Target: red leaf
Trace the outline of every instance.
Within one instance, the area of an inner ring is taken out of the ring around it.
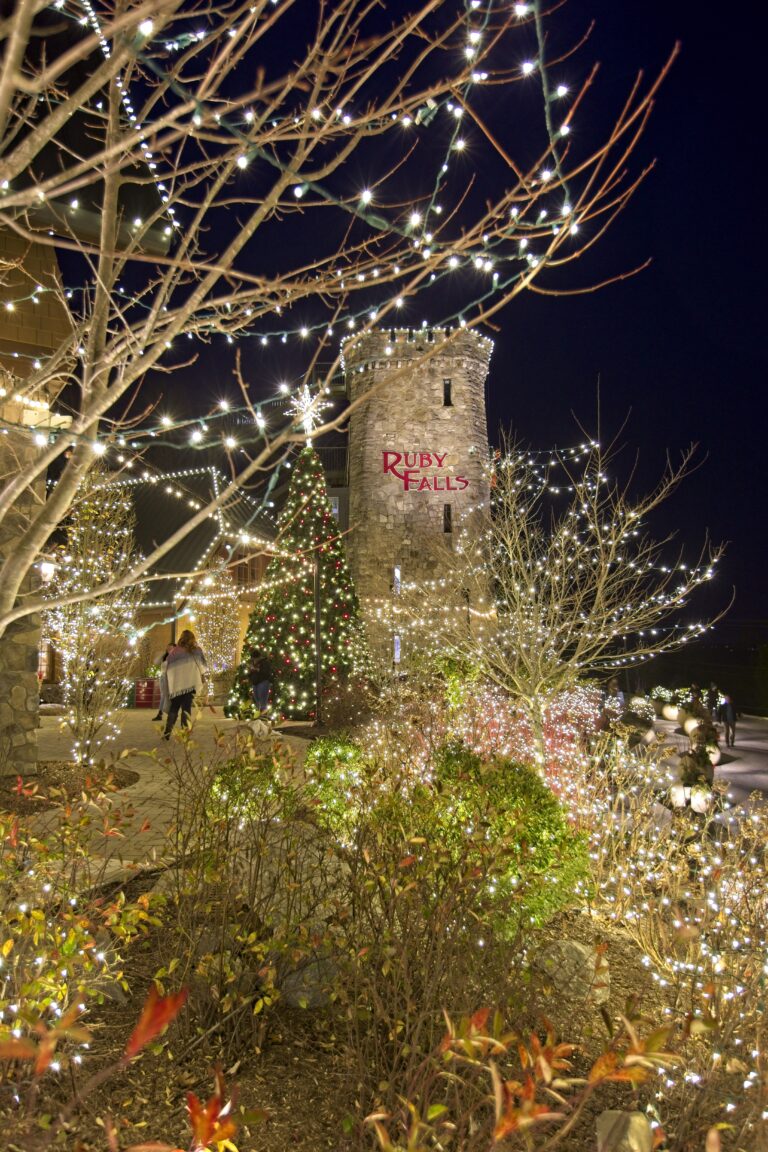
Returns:
[[[22,1060],[35,1059],[37,1056],[37,1046],[29,1040],[11,1038],[9,1037],[0,1039],[0,1059],[7,1060]]]
[[[215,1091],[204,1106],[195,1094],[190,1092],[187,1097],[191,1128],[196,1145],[206,1149],[211,1143],[222,1142],[237,1133],[237,1125],[229,1114],[231,1103],[224,1100],[225,1085],[221,1074],[217,1069],[215,1080]]]
[[[490,1009],[486,1007],[475,1012],[470,1019],[470,1025],[472,1030],[478,1032],[484,1032],[486,1028],[487,1023],[490,1012]]]
[[[150,1042],[164,1030],[177,1016],[187,1000],[188,992],[186,988],[175,994],[160,997],[157,987],[153,985],[146,1000],[137,1024],[128,1041],[123,1058],[130,1061]]]

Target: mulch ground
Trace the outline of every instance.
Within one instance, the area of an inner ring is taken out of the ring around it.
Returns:
[[[64,797],[76,796],[86,790],[91,792],[95,789],[116,792],[128,787],[139,780],[138,773],[122,766],[111,767],[108,771],[85,767],[66,760],[39,761],[34,771],[23,777],[17,774],[0,776],[0,809],[18,815],[29,815],[50,809],[62,803]]]
[[[212,1036],[200,1042],[194,1031],[172,1026],[162,1050],[145,1053],[83,1101],[64,1147],[82,1152],[105,1152],[104,1117],[110,1115],[118,1130],[120,1149],[140,1142],[165,1141],[173,1147],[186,1148],[190,1142],[186,1095],[193,1091],[203,1102],[213,1093],[213,1067],[221,1066],[229,1089],[236,1088],[236,1109],[266,1113],[262,1121],[244,1124],[235,1140],[240,1152],[317,1152],[353,1148],[344,1133],[344,1121],[351,1110],[349,1069],[340,1038],[345,1028],[332,1009],[305,1011],[279,1005],[271,1012],[260,1049],[222,1057]],[[130,951],[126,972],[131,988],[129,997],[106,998],[101,1005],[94,1005],[84,1022],[94,1035],[88,1060],[90,1072],[119,1060],[160,959],[151,936]],[[621,933],[600,931],[585,915],[568,915],[553,925],[553,938],[563,937],[606,946],[611,986],[610,1015],[615,1019],[631,999],[653,1017],[654,989],[636,946]],[[574,1056],[574,1075],[584,1074],[607,1040],[606,1024],[593,1009],[579,1012],[574,1005],[563,1005],[545,983],[530,988],[524,1030],[546,1018],[553,1021],[561,1038],[582,1043],[582,1050]],[[567,1143],[568,1152],[595,1152],[595,1118],[604,1109],[633,1107],[626,1086],[610,1086],[589,1106]],[[53,1115],[68,1097],[72,1085],[62,1080],[54,1089],[51,1079],[41,1110]],[[27,1138],[14,1142],[13,1120],[4,1119],[8,1152],[31,1152]],[[0,1087],[0,1112],[6,1112],[7,1104]],[[520,991],[510,987],[511,1000]]]

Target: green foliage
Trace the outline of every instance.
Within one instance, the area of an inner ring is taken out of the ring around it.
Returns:
[[[480,679],[480,670],[478,666],[468,661],[453,657],[443,657],[438,660],[437,667],[444,679],[446,700],[450,708],[459,709],[465,707],[468,699],[470,686],[476,685]]]
[[[533,769],[501,759],[486,761],[459,744],[445,745],[434,758],[431,778],[412,781],[369,759],[355,742],[329,739],[315,742],[306,761],[319,822],[329,828],[343,843],[351,843],[363,822],[374,824],[385,837],[392,828],[400,838],[441,849],[440,872],[452,873],[460,861],[487,874],[489,881],[480,896],[483,907],[503,909],[501,927],[510,936],[526,925],[539,925],[572,900],[575,890],[586,881],[589,869],[584,839],[570,828],[560,804]],[[413,868],[418,873],[427,851],[421,847],[414,857]],[[434,867],[435,859],[429,858],[427,869]]]
[[[373,789],[379,769],[366,758],[361,747],[352,740],[341,736],[337,738],[324,738],[314,741],[310,746],[305,759],[305,770],[310,781],[310,794],[322,821],[340,839],[349,840],[355,829],[359,808],[352,800]]]
[[[319,565],[319,610],[321,689],[345,681],[360,662],[361,641],[357,602],[337,522],[328,499],[323,469],[315,450],[307,446],[296,459],[286,503],[278,524],[279,551],[270,562],[252,614],[244,642],[242,658],[226,708],[227,714],[250,720],[258,713],[252,699],[249,669],[254,652],[261,649],[269,654],[273,669],[272,712],[294,718],[305,718],[314,714],[317,694],[315,636],[316,632],[315,565]]]
[[[274,811],[274,819],[278,811],[282,820],[296,816],[300,808],[299,793],[295,785],[286,782],[289,773],[285,755],[271,745],[262,750],[250,739],[240,747],[238,755],[224,761],[216,770],[211,780],[206,810],[210,819],[236,820],[263,814],[266,807]]]
[[[0,1020],[11,1023],[18,1037],[36,1036],[41,1020],[61,1018],[84,998],[100,1000],[128,987],[123,974],[122,950],[157,921],[151,900],[145,895],[129,901],[121,888],[107,895],[104,889],[105,857],[114,838],[131,831],[108,792],[94,782],[77,796],[57,795],[62,806],[47,832],[32,833],[25,819],[0,811]]]

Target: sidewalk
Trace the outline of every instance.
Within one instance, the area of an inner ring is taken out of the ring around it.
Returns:
[[[123,878],[142,868],[160,867],[169,855],[168,829],[176,816],[177,789],[174,759],[182,759],[182,743],[173,735],[168,743],[161,739],[162,724],[152,722],[154,711],[149,709],[126,709],[119,716],[120,735],[118,741],[104,748],[105,760],[111,756],[139,775],[138,781],[114,794],[115,810],[129,818],[123,833],[116,819],[117,833],[105,835],[103,828],[94,829],[93,851],[105,864],[105,879]],[[224,717],[222,709],[206,709],[196,715],[191,736],[195,754],[202,757],[214,754],[221,758],[220,742],[240,726],[238,721]],[[38,752],[40,761],[70,758],[71,736],[58,715],[43,715],[38,733]],[[302,764],[309,740],[282,731],[269,737],[287,747],[298,764]],[[51,830],[60,816],[55,808],[33,817],[34,832],[39,835]]]
[[[169,856],[168,829],[175,817],[177,794],[173,758],[182,756],[182,748],[174,737],[167,744],[161,740],[161,725],[152,722],[152,710],[133,709],[123,711],[120,717],[121,732],[115,754],[124,766],[138,773],[138,781],[115,794],[115,809],[132,815],[123,833],[105,836],[103,828],[94,831],[94,853],[104,864],[107,878],[123,878],[142,868],[160,867]],[[721,761],[715,770],[715,777],[727,780],[732,804],[742,804],[753,791],[768,794],[768,719],[755,717],[742,717],[736,726],[736,746],[732,749],[722,749]],[[195,720],[192,737],[197,755],[213,754],[218,743],[239,726],[238,721],[225,718],[220,710],[204,709]],[[42,716],[38,737],[40,760],[68,759],[71,743],[69,732],[61,729],[60,716]],[[302,764],[309,742],[306,723],[295,724],[301,735],[291,735],[289,723],[271,737],[290,749],[298,766]],[[60,817],[55,808],[34,817],[34,828],[38,835],[53,828]],[[686,748],[688,739],[671,722],[659,721],[657,730]]]
[[[734,748],[727,748],[721,744],[721,759],[715,770],[715,779],[725,779],[728,783],[728,792],[733,804],[742,804],[752,792],[758,791],[768,795],[768,719],[754,716],[741,716],[737,722]],[[672,722],[657,720],[656,729],[668,737],[677,736],[682,748],[688,745],[688,740]]]

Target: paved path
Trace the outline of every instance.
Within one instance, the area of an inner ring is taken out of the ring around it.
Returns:
[[[173,856],[173,845],[169,842],[168,829],[174,823],[179,797],[180,770],[187,754],[204,763],[207,757],[222,759],[223,750],[239,726],[238,722],[224,717],[220,708],[214,712],[206,707],[195,719],[189,748],[174,736],[167,743],[161,739],[162,724],[152,722],[153,710],[125,709],[118,718],[121,731],[117,745],[111,745],[112,755],[119,756],[121,764],[139,774],[139,780],[115,795],[115,806],[121,813],[132,814],[124,828],[113,835],[105,836],[101,825],[93,827],[92,850],[107,862],[106,873],[108,878],[121,876],[142,867],[158,866]],[[38,735],[39,760],[70,759],[71,736],[57,715],[43,715]],[[271,738],[287,747],[299,765],[303,760],[308,743],[306,736],[291,735],[289,723],[286,731],[273,734]],[[60,817],[54,808],[34,817],[34,829],[38,835],[54,828]]]
[[[130,809],[133,815],[123,834],[105,837],[102,830],[95,830],[93,848],[96,855],[106,861],[106,874],[117,877],[141,867],[158,866],[173,855],[167,829],[174,823],[178,794],[179,765],[184,757],[183,743],[174,739],[167,743],[161,740],[161,725],[153,723],[151,710],[124,710],[120,717],[121,733],[117,751],[125,751],[120,762],[139,773],[139,780],[116,795],[116,806],[122,811]],[[734,804],[740,804],[755,790],[768,795],[768,719],[745,716],[739,720],[736,731],[736,747],[725,750],[714,774],[728,781],[729,793]],[[219,708],[215,713],[207,709],[198,715],[193,730],[194,752],[202,758],[221,754],[216,748],[238,728],[238,722],[225,718]],[[39,733],[39,755],[41,760],[69,758],[70,738],[57,716],[43,716]],[[288,724],[286,730],[273,736],[290,750],[298,765],[302,763],[308,743],[306,725],[296,726],[302,735],[292,735]],[[39,833],[54,827],[59,818],[55,809],[35,816],[35,830]],[[657,726],[664,737],[675,739],[675,725],[661,721]],[[678,737],[681,749],[689,743],[681,733]]]
[[[759,791],[768,796],[768,719],[754,716],[743,716],[737,721],[735,746],[729,749],[722,745],[721,759],[715,770],[715,779],[727,779],[729,796],[734,804],[741,804],[752,792]],[[675,732],[679,734],[680,748],[687,747],[688,740],[672,722],[657,721],[657,729],[673,739]]]

